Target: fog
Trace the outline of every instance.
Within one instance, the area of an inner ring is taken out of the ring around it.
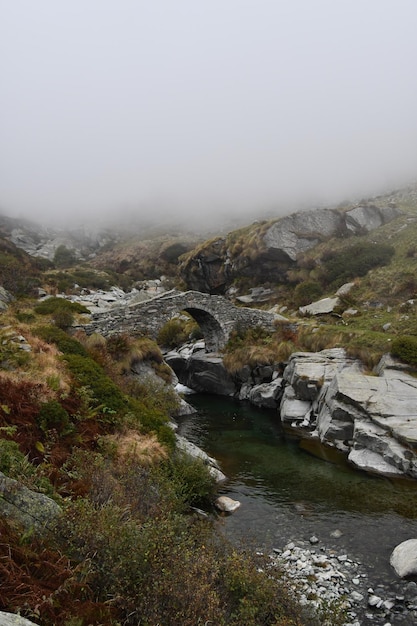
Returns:
[[[409,0],[0,0],[0,212],[39,219],[121,219],[124,214],[158,221],[167,216],[195,223],[209,216],[212,221],[271,214],[384,192],[417,180],[417,36],[417,1]]]

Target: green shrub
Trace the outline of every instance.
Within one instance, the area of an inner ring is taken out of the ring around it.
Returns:
[[[77,302],[72,302],[64,298],[51,297],[44,300],[38,304],[34,308],[35,312],[42,315],[54,314],[63,310],[68,311],[72,313],[77,313],[81,314],[85,313],[89,314],[89,310],[84,306]]]
[[[64,330],[54,326],[42,326],[34,329],[33,333],[48,343],[54,343],[63,354],[76,354],[82,356],[87,357],[88,353],[81,343],[69,336]]]
[[[59,535],[63,540],[63,549],[86,573],[85,582],[96,602],[106,602],[117,610],[114,623],[122,623],[126,626],[165,624],[175,626],[192,626],[211,623],[217,626],[298,626],[303,623],[300,612],[283,584],[259,570],[259,562],[234,550],[218,537],[209,523],[176,515],[159,516],[141,524],[124,508],[115,506],[111,501],[96,507],[85,501],[72,503],[59,523]]]
[[[64,244],[60,244],[56,249],[54,256],[53,261],[56,267],[61,267],[59,268],[68,267],[72,265],[77,261],[76,256],[74,250],[69,249]]]
[[[304,306],[320,298],[322,294],[322,289],[318,282],[311,281],[305,281],[297,285],[294,290],[294,306]]]
[[[172,450],[175,446],[175,434],[168,424],[168,414],[164,407],[158,406],[153,403],[151,395],[138,398],[129,397],[127,400],[128,410],[125,417],[126,425],[140,430],[145,433],[155,433],[159,441]]]
[[[166,322],[159,332],[157,338],[157,342],[158,344],[167,348],[171,348],[178,347],[185,343],[188,339],[188,335],[185,330],[183,321],[177,318],[175,318]]]
[[[51,400],[42,404],[41,404],[37,421],[41,429],[45,432],[54,428],[59,433],[63,435],[68,434],[72,429],[69,416],[67,412],[57,400]]]
[[[119,413],[127,409],[127,401],[120,389],[105,373],[102,367],[89,357],[74,353],[70,354],[66,352],[65,357],[69,369],[75,378],[78,386],[90,388],[92,393],[94,406],[103,408],[104,414],[107,414],[110,422],[117,418],[110,417],[115,413]]]
[[[18,444],[14,441],[7,439],[0,438],[0,469],[5,475],[22,483],[29,488],[50,495],[55,495],[54,489],[46,476],[42,476],[42,471],[41,467],[36,467],[29,461],[28,457],[21,452]]]
[[[417,337],[411,336],[402,336],[395,339],[392,343],[391,351],[392,355],[411,365],[417,366]]]
[[[16,318],[19,322],[27,324],[31,323],[36,319],[34,314],[30,312],[17,312],[16,314]]]
[[[65,330],[69,328],[73,324],[74,318],[73,314],[69,311],[64,309],[58,309],[52,316],[52,320],[57,327]]]
[[[322,280],[325,285],[330,285],[339,286],[353,278],[366,275],[369,270],[375,267],[386,265],[390,262],[395,252],[394,248],[390,245],[377,243],[373,244],[369,244],[364,242],[359,242],[340,251],[328,253],[322,260]]]
[[[161,466],[162,475],[168,479],[167,486],[174,497],[177,507],[181,511],[191,506],[206,506],[210,504],[215,493],[217,485],[207,466],[201,459],[192,457],[178,450],[174,455]]]

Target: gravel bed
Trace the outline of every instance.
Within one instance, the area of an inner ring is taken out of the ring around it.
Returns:
[[[301,605],[310,608],[319,614],[321,609],[325,609],[329,604],[335,602],[346,610],[347,619],[343,626],[362,626],[366,625],[385,626],[415,626],[417,622],[417,583],[413,582],[398,581],[397,585],[387,587],[380,585],[373,587],[362,564],[352,559],[345,553],[320,545],[316,537],[312,536],[309,541],[291,541],[281,549],[276,549],[269,555],[271,568],[278,567],[284,572],[284,578],[293,589]]]

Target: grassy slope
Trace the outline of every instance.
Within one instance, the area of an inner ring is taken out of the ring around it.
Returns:
[[[145,338],[134,340],[125,336],[105,340],[100,336],[71,338],[53,323],[54,313],[39,313],[30,298],[16,303],[0,316],[0,471],[57,500],[64,510],[54,533],[41,535],[25,532],[16,521],[0,517],[0,609],[19,613],[46,626],[58,624],[70,626],[135,624],[184,626],[211,621],[220,625],[266,625],[285,626],[316,623],[301,613],[283,584],[264,575],[257,569],[262,565],[223,543],[209,522],[190,515],[190,506],[204,506],[211,501],[215,485],[202,462],[189,459],[175,452],[172,430],[165,425],[174,400],[162,382],[136,383],[129,375],[131,361],[143,360],[166,377],[157,345]]]

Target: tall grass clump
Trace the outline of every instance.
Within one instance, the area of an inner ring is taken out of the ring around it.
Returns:
[[[409,364],[417,367],[417,337],[413,336],[402,336],[397,338],[392,342],[392,346],[391,351],[392,355]]]

